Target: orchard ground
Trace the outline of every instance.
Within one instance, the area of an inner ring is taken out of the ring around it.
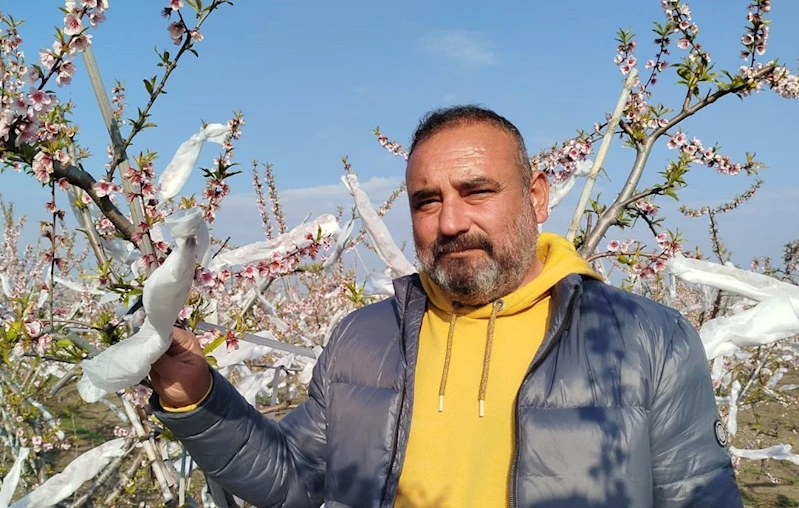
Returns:
[[[66,387],[54,397],[41,401],[56,410],[64,431],[76,445],[68,451],[54,451],[44,455],[52,467],[52,472],[60,471],[80,453],[114,438],[114,429],[123,423],[103,404],[84,404],[77,393],[76,386],[72,384]],[[799,467],[787,461],[768,460],[764,461],[741,460],[738,472],[738,480],[745,506],[754,508],[799,507]],[[795,451],[799,446],[799,407],[793,405],[786,407],[776,402],[757,402],[752,408],[740,408],[738,418],[738,433],[731,441],[734,446],[745,449],[749,443],[757,449],[779,444],[790,444]],[[137,506],[140,501],[158,503],[158,487],[148,478],[134,476],[117,506]],[[779,386],[790,384],[799,384],[799,370],[795,370],[783,378]],[[201,476],[196,473],[192,475],[192,486],[203,485]],[[287,413],[288,409],[281,409],[270,414],[279,419]],[[302,400],[282,400],[284,405],[294,405]],[[78,497],[93,482],[88,482],[77,492]],[[121,469],[126,469],[131,461],[126,460]],[[117,481],[118,475],[112,475],[109,482]],[[267,407],[266,402],[258,405],[261,410]]]

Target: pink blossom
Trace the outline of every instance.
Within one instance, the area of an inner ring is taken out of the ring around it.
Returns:
[[[239,348],[239,341],[233,331],[229,330],[226,334],[225,339],[226,348],[229,352],[231,349],[236,350],[240,349]]]
[[[72,39],[72,46],[77,50],[81,52],[85,50],[91,43],[92,35],[83,34],[85,35],[80,35]]]
[[[94,189],[98,197],[103,197],[107,196],[112,193],[118,191],[118,187],[112,183],[108,182],[104,180],[98,180],[93,186]]]
[[[14,114],[10,111],[6,110],[3,115],[0,116],[0,137],[7,141],[11,126],[12,126],[15,119]]]
[[[178,319],[183,320],[187,320],[191,317],[192,311],[192,307],[184,305],[178,315]]]
[[[690,41],[686,38],[682,38],[677,41],[677,47],[682,50],[687,49],[690,45]]]
[[[611,252],[617,252],[620,250],[621,244],[618,240],[613,240],[608,243],[607,249]]]
[[[34,320],[29,322],[25,323],[25,329],[28,334],[32,337],[38,337],[42,333],[43,325],[40,321]]]
[[[241,271],[239,275],[243,278],[251,280],[254,280],[257,273],[257,268],[253,265],[248,265]]]
[[[73,14],[68,14],[64,19],[64,33],[67,35],[76,35],[80,33],[82,28],[82,19]]]
[[[87,205],[93,202],[92,198],[88,193],[84,191],[85,192],[81,192],[81,202],[85,205]]]
[[[669,149],[674,149],[682,146],[687,142],[687,138],[683,132],[678,132],[672,136],[667,144]]]
[[[29,96],[32,106],[35,111],[47,111],[52,101],[52,97],[42,90],[39,90],[35,88],[31,88],[30,91]]]
[[[154,262],[153,255],[149,254],[140,257],[137,263],[139,267],[142,271],[147,271],[151,267]],[[142,239],[139,237],[139,241]]]
[[[60,69],[60,71],[72,75],[76,72],[76,68],[73,62],[69,61],[65,61],[61,64]]]
[[[156,191],[156,186],[150,181],[146,181],[141,184],[141,194],[145,197],[149,197],[155,195]]]
[[[92,9],[97,8],[98,4],[97,0],[80,0],[80,2],[83,6],[87,7],[92,8]]]
[[[99,11],[93,11],[88,14],[90,25],[94,27],[106,20],[104,13]]]
[[[56,82],[59,87],[71,84],[71,80],[72,78],[71,74],[63,71],[59,72],[56,78]]]
[[[216,286],[216,278],[215,273],[211,271],[204,268],[198,268],[195,274],[195,283],[198,287],[203,288],[212,288]]]
[[[204,37],[201,32],[197,29],[193,29],[189,32],[190,36],[193,41],[198,42],[202,41]]]
[[[51,53],[49,49],[43,49],[39,51],[39,62],[41,66],[48,70],[52,69],[55,64],[55,56]]]
[[[174,11],[184,7],[184,3],[183,0],[170,0],[170,8]]]
[[[70,187],[70,185],[67,179],[65,178],[60,178],[57,183],[61,191],[68,191]]]
[[[52,156],[48,153],[40,150],[34,157],[32,167],[35,176],[40,182],[44,183],[49,182],[53,169],[53,161]]]
[[[198,336],[198,341],[201,347],[205,347],[216,339],[218,332],[214,330],[215,331],[205,331],[202,335]]]
[[[12,103],[12,110],[16,115],[23,116],[28,116],[28,110],[29,106],[23,97],[19,96],[14,99]]]
[[[185,28],[182,22],[177,21],[169,24],[168,31],[170,36],[173,40],[178,41],[182,38],[185,33]]]
[[[17,126],[15,130],[17,135],[16,143],[17,147],[24,143],[34,143],[38,138],[38,127],[36,122],[30,121],[22,121],[17,124]],[[49,182],[49,176],[47,180]]]
[[[116,231],[115,227],[111,221],[104,215],[100,215],[96,222],[96,228],[99,234],[104,237],[112,234]]]
[[[32,66],[28,72],[28,79],[32,82],[38,81],[42,77],[37,68],[33,67]]]
[[[36,346],[36,350],[38,354],[43,355],[49,350],[52,344],[52,340],[51,335],[45,334],[38,338]]]

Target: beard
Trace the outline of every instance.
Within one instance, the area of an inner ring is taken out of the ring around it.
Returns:
[[[519,287],[532,266],[535,256],[538,234],[534,209],[527,205],[524,212],[516,217],[500,234],[498,240],[492,240],[484,233],[468,233],[457,236],[439,236],[428,249],[421,249],[416,238],[416,254],[426,274],[446,293],[457,303],[468,306],[481,306],[508,294]],[[482,250],[485,255],[476,260],[471,256],[448,259],[446,265],[442,264],[442,260],[446,254],[467,250],[468,249]]]

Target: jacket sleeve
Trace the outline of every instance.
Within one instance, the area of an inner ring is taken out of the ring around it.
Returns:
[[[184,413],[165,412],[155,393],[150,400],[153,413],[182,442],[193,459],[205,473],[228,491],[258,507],[275,507],[282,506],[318,508],[322,504],[326,458],[326,372],[328,353],[327,347],[320,357],[314,369],[308,398],[278,423],[267,418],[250,405],[222,375],[212,369],[213,387],[207,398],[194,410]]]
[[[660,377],[656,381],[650,416],[650,431],[653,472],[654,506],[658,508],[706,507],[730,508],[743,507],[727,448],[726,427],[716,428],[720,423],[705,352],[697,331],[681,316],[671,339],[666,341],[662,355]]]

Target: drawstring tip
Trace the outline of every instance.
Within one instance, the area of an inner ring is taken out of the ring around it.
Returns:
[[[479,417],[483,418],[485,413],[484,406],[484,400],[479,400]]]
[[[444,406],[444,396],[442,395],[439,396],[439,401],[438,410],[439,412],[443,412]]]

